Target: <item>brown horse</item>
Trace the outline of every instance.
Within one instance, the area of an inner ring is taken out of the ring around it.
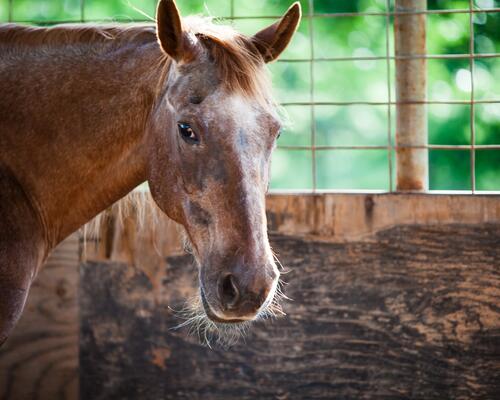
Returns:
[[[276,108],[271,96],[265,64],[276,59],[288,44],[300,21],[300,5],[296,2],[278,22],[249,37],[201,18],[181,19],[174,0],[159,0],[156,27],[91,26],[87,25],[40,28],[6,25],[0,27],[0,343],[5,341],[21,314],[31,283],[50,251],[67,236],[143,182],[148,181],[155,202],[172,219],[184,226],[199,265],[200,299],[206,314],[213,324],[227,325],[252,320],[263,314],[274,298],[279,274],[273,259],[266,232],[265,195],[268,186],[270,158],[281,127]]]

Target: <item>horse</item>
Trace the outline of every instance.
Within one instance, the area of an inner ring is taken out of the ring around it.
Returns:
[[[265,195],[268,189],[271,156],[282,125],[278,106],[272,96],[267,64],[277,59],[292,39],[301,19],[300,3],[294,3],[279,20],[250,37],[203,17],[182,18],[174,0],[160,0],[157,5],[155,25],[61,25],[47,28],[5,24],[0,28],[0,345],[6,340],[20,317],[32,282],[52,249],[66,237],[144,182],[148,183],[155,203],[167,216],[184,227],[198,266],[200,302],[205,318],[216,326],[238,326],[265,314],[276,297],[279,273],[268,239],[265,208]]]

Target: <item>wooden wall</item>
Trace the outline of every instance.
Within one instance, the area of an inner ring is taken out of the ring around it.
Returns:
[[[12,335],[0,349],[0,400],[78,400],[78,368],[79,330],[77,293],[79,281],[79,250],[78,235],[75,234],[67,239],[54,251],[41,271],[32,287],[23,315]]]
[[[357,195],[271,195],[268,200],[268,216],[272,245],[288,270],[286,293],[294,300],[283,303],[287,316],[274,321],[256,323],[244,341],[229,349],[204,347],[184,329],[171,329],[182,321],[172,312],[198,291],[196,272],[191,257],[183,252],[177,226],[162,217],[156,229],[140,229],[134,216],[117,225],[112,214],[98,240],[87,242],[86,261],[78,268],[78,241],[75,235],[62,244],[39,275],[21,322],[0,353],[0,400],[51,399],[114,399],[328,399],[332,398],[429,399],[500,399],[500,200],[499,196]]]
[[[202,347],[196,335],[189,335],[186,329],[171,329],[181,322],[172,310],[179,309],[185,300],[197,292],[197,278],[192,259],[180,249],[175,228],[167,223],[154,234],[139,231],[133,218],[119,228],[110,223],[94,256],[82,266],[81,292],[80,399],[329,399],[333,398],[428,399],[500,399],[500,203],[498,197],[399,195],[381,195],[269,196],[268,213],[272,245],[289,271],[284,277],[288,283],[286,292],[294,300],[285,302],[286,318],[255,324],[244,341],[229,349]]]

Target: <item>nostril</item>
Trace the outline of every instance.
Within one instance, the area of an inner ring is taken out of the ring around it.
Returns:
[[[219,286],[220,290],[220,297],[223,305],[226,309],[230,309],[235,308],[239,300],[240,296],[239,290],[234,275],[229,274],[222,278]]]

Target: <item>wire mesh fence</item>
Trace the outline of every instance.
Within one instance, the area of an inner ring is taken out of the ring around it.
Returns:
[[[395,0],[301,0],[304,16],[297,38],[281,60],[271,66],[279,100],[288,113],[291,123],[278,145],[273,166],[273,189],[283,189],[319,191],[333,189],[393,191],[397,189],[397,153],[403,149],[420,149],[428,152],[430,189],[466,190],[473,193],[500,189],[500,38],[491,37],[496,28],[500,32],[500,4],[499,0],[427,1],[428,8],[421,10],[406,10],[396,7]],[[46,25],[69,22],[151,22],[157,0],[138,1],[112,0],[104,2],[95,0],[3,0],[0,15],[1,20]],[[232,21],[237,28],[250,33],[278,18],[290,1],[279,0],[243,2],[232,0],[210,0],[195,2],[178,0],[182,14],[207,13]],[[424,54],[396,55],[394,39],[394,22],[397,17],[420,15],[427,19],[427,50]],[[425,59],[428,77],[428,92],[424,99],[397,100],[395,73],[398,61]],[[428,140],[425,144],[413,145],[398,143],[396,117],[398,108],[403,104],[424,106],[429,117]],[[446,46],[438,47],[437,37],[452,37]],[[446,67],[450,72],[446,79],[439,75]],[[456,136],[441,133],[447,129],[456,131]],[[338,36],[345,37],[345,43],[338,45]]]

